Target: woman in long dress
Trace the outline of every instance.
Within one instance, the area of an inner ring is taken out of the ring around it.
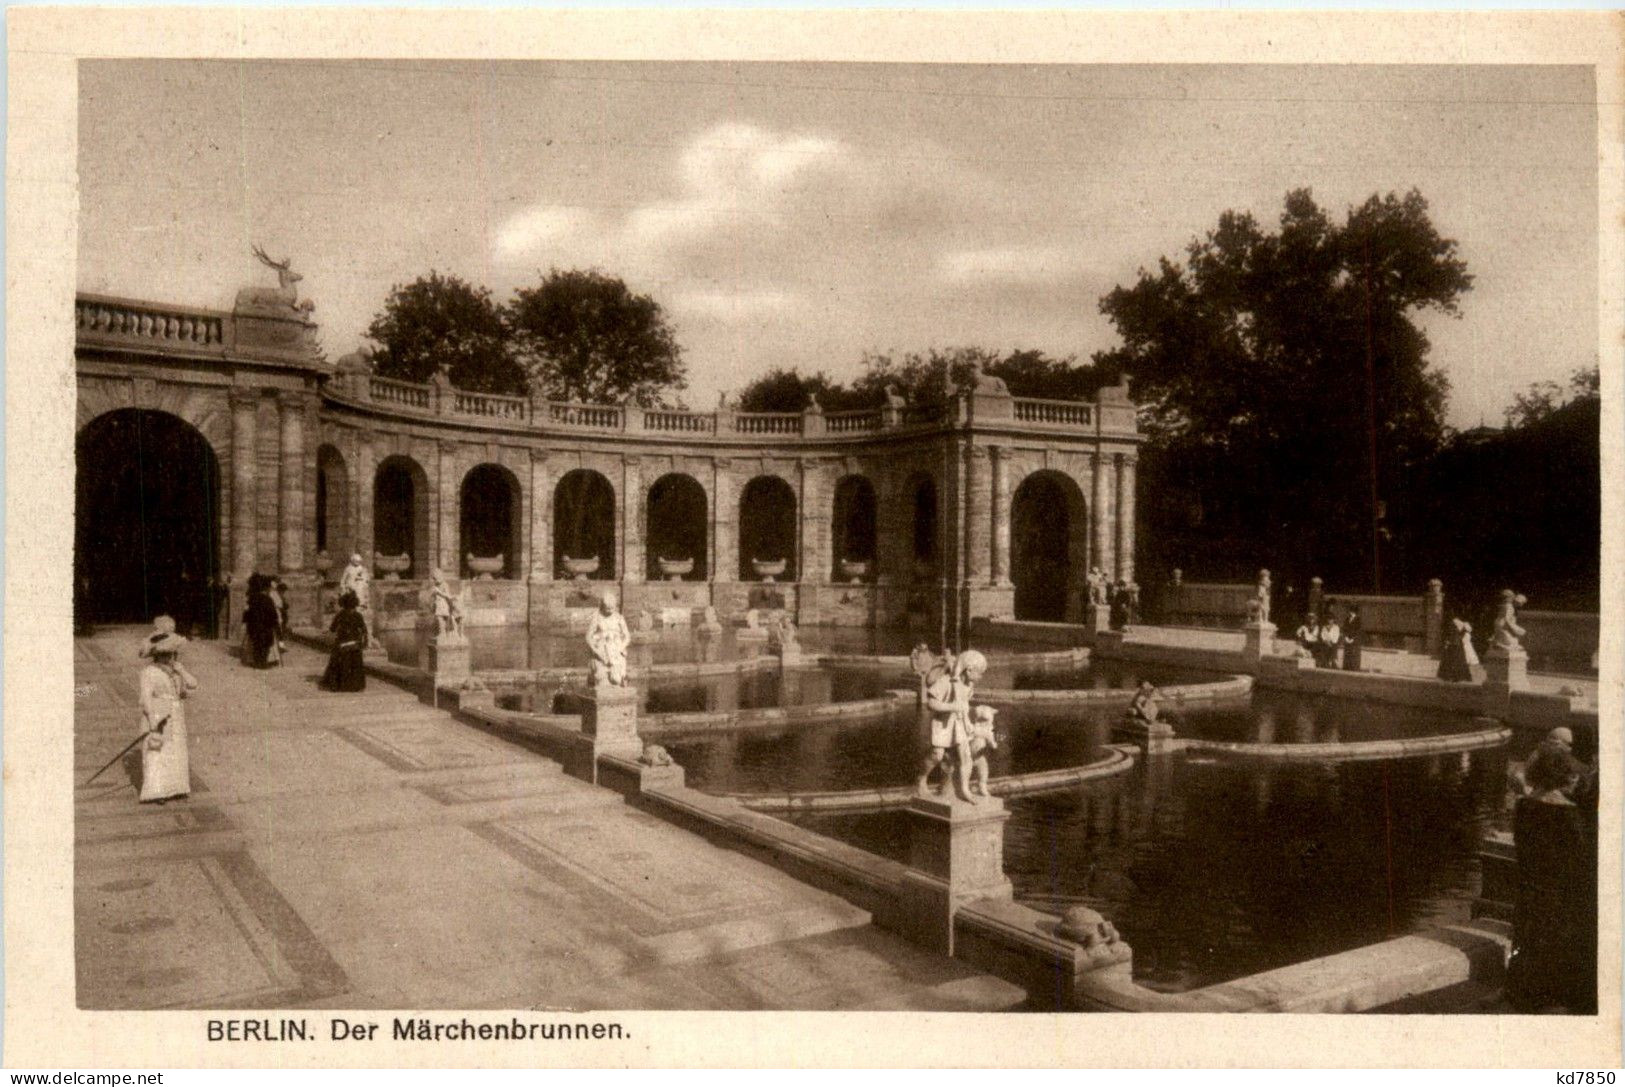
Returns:
[[[1516,1010],[1531,1012],[1559,1006],[1571,1014],[1593,1014],[1596,1009],[1597,969],[1595,859],[1586,831],[1583,813],[1565,793],[1579,782],[1583,768],[1564,748],[1544,745],[1526,767],[1525,776],[1531,793],[1518,800],[1514,818],[1514,842],[1517,860],[1517,886],[1513,925],[1513,954],[1508,969],[1505,995]]]
[[[1470,682],[1474,679],[1469,664],[1468,654],[1473,652],[1470,640],[1472,627],[1463,620],[1458,617],[1452,619],[1445,633],[1440,665],[1437,675],[1439,679],[1452,682]]]
[[[363,653],[368,641],[367,626],[359,611],[359,599],[353,591],[346,591],[340,596],[339,609],[330,627],[335,639],[328,664],[321,681],[321,688],[332,691],[353,692],[365,690],[365,675]]]
[[[249,591],[245,621],[248,663],[257,668],[264,668],[280,663],[280,657],[277,651],[277,636],[280,625],[280,615],[268,591],[269,581],[264,575],[254,574],[249,581]]]
[[[142,653],[152,660],[142,671],[139,690],[142,729],[147,735],[142,748],[142,777],[139,801],[162,804],[171,798],[188,796],[190,791],[188,740],[184,704],[188,692],[197,688],[197,680],[179,664],[178,651],[187,640],[171,631],[163,634],[161,627],[149,640]]]
[[[1345,671],[1360,671],[1362,667],[1362,653],[1364,640],[1362,622],[1358,606],[1351,605],[1342,628],[1343,659],[1342,666]]]

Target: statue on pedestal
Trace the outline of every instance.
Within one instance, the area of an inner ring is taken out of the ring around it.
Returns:
[[[463,636],[463,612],[458,599],[453,596],[443,573],[439,568],[434,568],[431,578],[431,605],[436,624],[436,636],[442,638],[448,637],[459,638]]]
[[[1258,613],[1255,620],[1252,615],[1252,609],[1249,605],[1249,620],[1261,623],[1269,622],[1271,607],[1271,596],[1272,588],[1270,571],[1262,568],[1259,572],[1253,599],[1257,603]]]
[[[1521,639],[1527,631],[1517,623],[1516,609],[1527,603],[1526,597],[1507,588],[1501,594],[1490,647],[1510,654],[1523,651]]]
[[[594,688],[609,686],[625,687],[627,666],[626,653],[631,640],[631,634],[624,618],[617,609],[618,600],[614,592],[607,591],[601,596],[599,609],[593,616],[587,631],[586,640],[591,656],[589,663],[589,681]]]
[[[357,597],[359,609],[364,613],[370,611],[370,576],[362,561],[362,557],[359,553],[351,554],[349,563],[341,574],[339,582],[340,592],[353,592]]]

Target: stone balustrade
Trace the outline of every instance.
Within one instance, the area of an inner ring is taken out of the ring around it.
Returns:
[[[1094,426],[1095,415],[1093,405],[1081,402],[1026,398],[1014,398],[1014,414],[1017,421],[1046,427],[1087,428]]]
[[[75,325],[78,338],[85,341],[148,346],[166,350],[206,350],[216,353],[223,353],[229,342],[230,315],[205,310],[80,294],[75,300]]]

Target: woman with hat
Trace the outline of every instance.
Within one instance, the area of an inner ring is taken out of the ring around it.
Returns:
[[[187,640],[176,633],[174,619],[161,615],[154,623],[154,630],[141,649],[141,656],[151,659],[140,675],[139,697],[145,741],[142,747],[142,777],[139,797],[141,802],[163,803],[174,797],[187,797],[190,791],[188,741],[183,702],[188,692],[197,688],[199,682],[179,664],[178,653]]]
[[[330,691],[355,692],[365,690],[365,675],[363,655],[368,639],[366,624],[359,611],[359,599],[354,591],[345,591],[340,596],[339,609],[330,627],[334,640],[328,664],[321,681],[321,687]]]
[[[245,647],[248,655],[247,663],[257,668],[264,668],[280,663],[280,656],[277,650],[277,637],[281,624],[281,618],[275,603],[269,592],[270,578],[255,572],[249,579],[247,607],[244,618],[246,637]]]

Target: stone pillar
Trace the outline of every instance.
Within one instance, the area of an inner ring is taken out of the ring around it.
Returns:
[[[285,392],[278,395],[280,416],[279,499],[279,569],[284,573],[298,573],[304,568],[303,536],[307,526],[305,514],[304,396]]]
[[[1011,532],[1011,496],[1009,492],[1008,448],[996,446],[990,449],[992,460],[992,494],[993,554],[992,579],[994,585],[1001,588],[1012,588],[1010,564]]]
[[[548,467],[548,454],[541,450],[532,450],[530,478],[530,560],[528,580],[543,583],[551,581],[554,567],[551,542],[552,495]]]
[[[972,444],[967,450],[966,477],[965,535],[967,551],[965,574],[967,584],[974,587],[986,586],[991,580],[992,524],[992,485],[990,459],[987,447]]]
[[[619,577],[623,582],[640,583],[644,581],[646,560],[644,538],[645,508],[640,457],[628,455],[623,458],[622,513],[623,529],[621,567]]]
[[[1117,457],[1117,500],[1116,504],[1117,554],[1117,577],[1124,581],[1134,582],[1136,487],[1137,458],[1130,454]]]
[[[910,855],[902,893],[900,925],[914,941],[951,955],[953,951],[955,914],[964,904],[982,899],[1012,900],[1014,890],[1003,869],[1003,833],[1009,814],[1001,797],[982,797],[975,805],[952,797],[916,797],[907,808]]]
[[[739,561],[738,552],[737,499],[735,494],[730,461],[726,458],[716,458],[713,463],[712,556],[711,574],[714,582],[736,582]]]
[[[1520,646],[1506,647],[1492,644],[1483,657],[1483,666],[1485,670],[1485,687],[1491,689],[1498,689],[1503,692],[1530,690],[1528,675],[1528,653]]]
[[[374,522],[374,492],[376,469],[374,450],[370,439],[362,436],[355,446],[354,515],[354,551],[360,553],[367,570],[372,571],[375,551]],[[349,555],[334,558],[340,567],[348,563]]]
[[[443,439],[438,446],[437,478],[435,487],[438,515],[436,519],[438,539],[431,543],[431,555],[427,557],[428,562],[438,566],[449,579],[459,579],[462,574],[462,558],[460,552],[460,476],[457,456],[459,445],[455,442]],[[426,580],[431,572],[423,561],[415,561],[412,577],[419,580]]]
[[[802,459],[799,464],[800,480],[798,503],[798,524],[799,548],[797,580],[804,583],[829,584],[832,563],[831,548],[831,524],[834,509],[829,508],[823,482],[825,474],[823,461]]]
[[[1092,490],[1090,516],[1092,527],[1092,546],[1089,565],[1109,573],[1112,568],[1110,557],[1111,525],[1108,504],[1107,455],[1100,453],[1091,455],[1092,473]]]
[[[257,390],[233,388],[229,395],[232,424],[232,461],[233,501],[231,521],[232,570],[234,579],[244,579],[255,570],[258,563],[256,528],[257,493],[256,488],[256,417],[260,396]]]
[[[639,694],[636,688],[629,686],[598,685],[586,696],[582,721],[582,733],[593,740],[594,754],[611,754],[635,758],[642,752],[642,746],[638,731]]]

